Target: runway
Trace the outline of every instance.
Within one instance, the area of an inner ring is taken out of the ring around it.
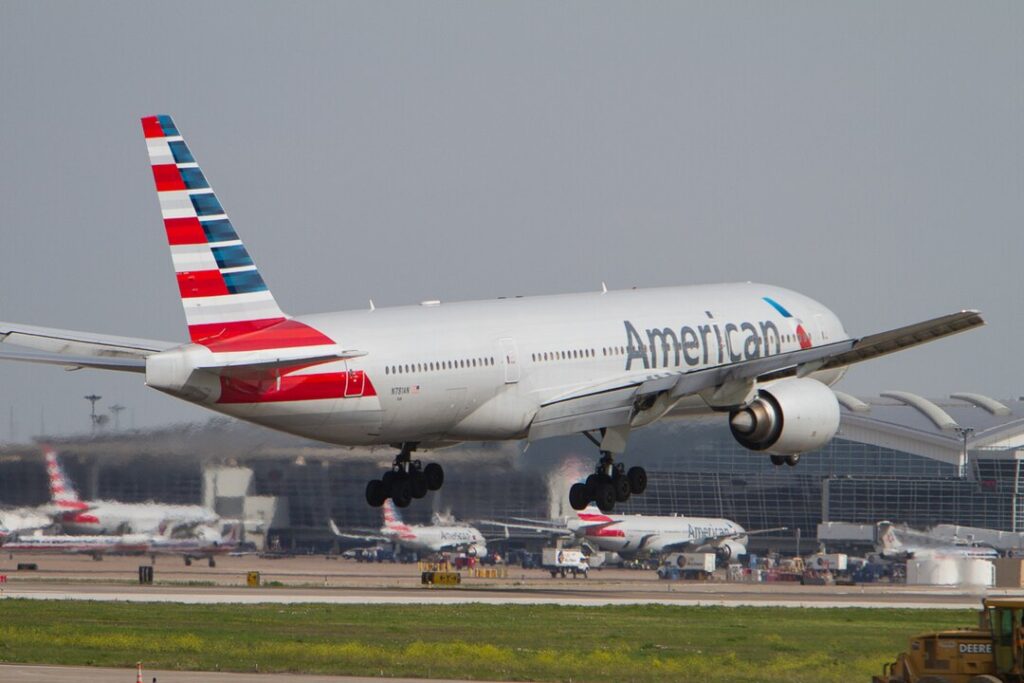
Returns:
[[[249,683],[368,683],[382,680],[379,678],[288,674],[244,673],[143,670],[143,681],[162,683]],[[0,679],[6,683],[80,683],[87,680],[122,682],[135,681],[136,669],[32,665],[0,665]],[[388,678],[388,683],[420,683],[425,679]],[[457,683],[452,681],[431,679],[432,683]]]
[[[728,583],[724,581],[663,581],[652,571],[609,569],[591,572],[588,579],[555,579],[543,570],[510,569],[504,578],[476,578],[465,572],[462,585],[448,588],[421,586],[417,565],[356,563],[352,561],[327,561],[322,557],[300,557],[274,560],[254,557],[221,558],[216,569],[163,562],[155,566],[156,585],[140,586],[137,580],[139,564],[149,564],[147,557],[109,557],[99,563],[83,557],[42,556],[29,558],[20,555],[15,562],[36,561],[37,571],[18,571],[8,563],[0,564],[0,576],[7,576],[7,583],[0,583],[0,598],[180,603],[189,604],[375,604],[422,605],[491,604],[590,606],[622,605],[745,606],[809,608],[851,607],[917,609],[975,609],[983,594],[1004,594],[1008,591],[988,591],[878,583],[855,586],[805,586],[798,583]],[[253,589],[244,586],[247,571],[260,571],[264,585]]]

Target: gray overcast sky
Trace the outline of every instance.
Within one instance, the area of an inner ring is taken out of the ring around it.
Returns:
[[[866,395],[897,387],[936,396],[967,389],[1004,397],[1024,394],[1019,262],[1024,253],[1024,4],[1018,2],[580,3],[62,3],[0,0],[0,319],[169,340],[186,337],[138,118],[146,114],[172,113],[282,306],[295,314],[438,299],[448,300],[619,287],[752,280],[792,287],[825,302],[856,336],[963,308],[980,308],[991,323],[984,330],[856,367],[839,388]],[[13,406],[19,437],[88,429],[86,392],[130,406],[122,423],[140,427],[212,415],[143,388],[139,376],[5,364],[0,365],[0,440],[10,437],[7,417]]]

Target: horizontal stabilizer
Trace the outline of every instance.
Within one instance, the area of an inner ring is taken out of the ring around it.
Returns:
[[[220,363],[213,363],[197,366],[196,369],[227,377],[242,377],[271,370],[292,370],[304,367],[365,356],[367,352],[355,350],[341,350],[336,352],[311,355],[302,353],[301,349],[289,354],[281,354],[271,357],[243,359]]]
[[[0,360],[8,360],[56,365],[62,366],[70,370],[75,370],[84,368],[136,372],[141,373],[145,372],[145,358],[89,356],[83,356],[55,353],[23,352],[0,350]]]
[[[8,345],[33,349],[33,352],[0,350],[0,360],[10,360],[59,365],[72,369],[87,368],[136,372],[145,372],[145,358],[149,355],[175,347],[176,343],[109,335],[4,322],[0,322],[0,342]]]

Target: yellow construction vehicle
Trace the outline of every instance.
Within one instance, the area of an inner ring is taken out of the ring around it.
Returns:
[[[948,630],[913,636],[907,651],[899,654],[896,661],[885,665],[882,675],[873,677],[873,683],[1024,683],[1024,596],[1018,597],[996,597],[983,599],[977,628]]]

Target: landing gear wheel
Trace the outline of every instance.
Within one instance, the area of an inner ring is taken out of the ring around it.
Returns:
[[[365,492],[366,502],[372,507],[381,507],[388,496],[383,481],[374,479],[367,483]]]
[[[584,510],[590,503],[591,497],[588,493],[588,488],[586,484],[582,483],[576,483],[571,486],[569,493],[569,501],[572,508],[576,510]]]
[[[392,486],[397,476],[396,471],[390,470],[383,474],[381,480],[385,494],[385,497],[387,497]]]
[[[618,475],[613,478],[611,483],[615,493],[615,500],[618,502],[624,502],[629,499],[631,492],[630,484],[626,476]]]
[[[405,508],[411,503],[412,497],[412,488],[408,477],[401,477],[394,480],[391,486],[390,496],[395,506],[399,508]]]
[[[444,473],[441,465],[434,463],[428,463],[423,470],[428,490],[434,491],[439,490],[442,486],[444,482]]]
[[[791,467],[795,467],[799,462],[801,457],[799,454],[785,456],[785,464]]]
[[[412,498],[417,499],[423,498],[427,493],[429,488],[426,477],[422,471],[415,471],[410,474],[409,478]]]
[[[773,466],[781,466],[786,463],[786,456],[774,455],[770,455],[770,459]]]
[[[635,495],[640,495],[646,490],[647,482],[647,474],[644,468],[636,466],[629,469],[626,476],[628,480],[631,493]]]
[[[611,483],[606,481],[602,481],[596,487],[594,499],[601,511],[606,513],[611,512],[614,508],[616,497],[615,489]]]
[[[216,568],[216,560],[212,557],[210,557],[208,561],[208,566],[212,568]]]
[[[586,495],[588,502],[595,500],[597,488],[602,478],[596,474],[592,474],[587,477],[584,484]]]

